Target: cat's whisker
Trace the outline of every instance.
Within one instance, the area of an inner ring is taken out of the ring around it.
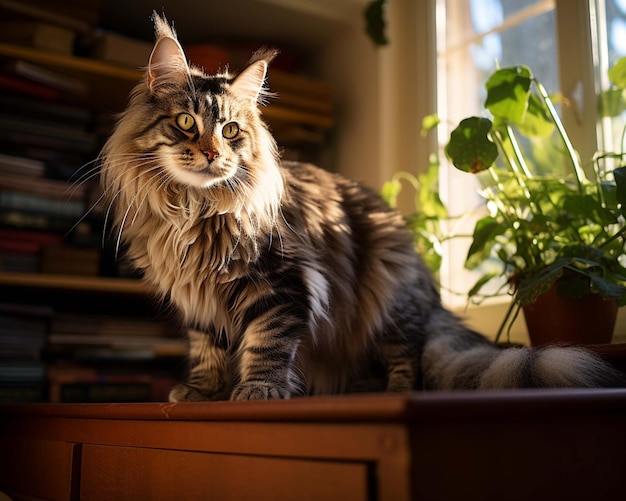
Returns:
[[[107,190],[104,190],[99,196],[91,205],[87,211],[79,218],[65,234],[66,238],[80,223],[84,221],[89,214],[96,208],[105,197],[107,193]],[[89,170],[91,171],[96,170],[96,174],[97,174],[100,168],[99,164],[96,166]],[[98,160],[92,161],[84,165],[90,165]],[[106,228],[106,219],[105,217],[104,228]],[[104,248],[104,234],[103,239],[102,245]],[[88,176],[91,177],[95,174]]]
[[[104,248],[106,228],[108,225],[108,221],[115,201],[128,186],[142,176],[154,170],[160,169],[160,165],[156,165],[144,171],[140,172],[134,177],[121,186],[117,191],[111,198],[106,211],[105,214],[103,230],[103,240],[102,244]],[[124,174],[122,173],[117,177],[116,181],[123,178]],[[150,161],[146,161],[144,164],[140,164],[141,167],[150,163]],[[108,191],[108,187],[104,192]]]
[[[145,189],[145,194],[139,204],[131,221],[130,226],[133,226],[138,216],[140,211],[144,204],[147,198],[150,194],[151,187]],[[160,177],[164,178],[155,191],[159,191],[163,185],[171,179],[171,175],[167,174],[166,172],[161,170],[155,174],[151,179],[157,179],[157,181]]]
[[[115,256],[117,257],[119,251],[122,235],[127,217],[133,207],[135,201],[144,189],[146,191],[146,195],[148,195],[150,191],[149,184],[156,179],[158,182],[159,178],[159,174],[158,171],[156,175],[150,176],[148,180],[138,189],[136,193],[130,201],[122,219],[119,225],[119,229],[115,247]],[[133,218],[133,222],[139,208],[138,207]]]

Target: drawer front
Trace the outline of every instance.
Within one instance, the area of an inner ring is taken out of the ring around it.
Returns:
[[[31,498],[58,501],[64,501],[72,499],[78,499],[79,465],[80,459],[80,444],[54,441],[18,438],[3,438],[0,442],[0,448],[2,456],[2,464],[0,468],[0,491],[12,494],[16,497],[23,495]]]
[[[179,499],[191,500],[230,500],[237,501],[270,499],[274,501],[313,500],[368,500],[369,470],[367,463],[343,462],[222,454],[169,450],[88,445],[84,445],[82,452],[81,500],[152,501]]]

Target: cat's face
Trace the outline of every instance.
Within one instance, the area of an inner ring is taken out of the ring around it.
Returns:
[[[159,37],[150,58],[147,79],[151,103],[158,112],[153,122],[147,124],[144,148],[151,148],[164,168],[179,182],[198,187],[207,187],[240,176],[251,175],[248,166],[254,159],[255,151],[259,149],[258,138],[263,132],[257,109],[257,99],[262,91],[268,62],[264,59],[255,61],[234,80],[226,74],[207,76],[200,69],[188,66],[183,51],[170,27],[157,22],[157,33]]]
[[[215,184],[242,181],[244,177],[252,175],[251,166],[254,162],[255,152],[258,148],[257,129],[260,125],[251,108],[254,103],[247,102],[231,90],[231,86],[225,78],[190,75],[188,80],[181,80],[180,87],[156,89],[153,96],[158,115],[142,137],[138,138],[138,144],[155,155],[160,165],[178,182],[195,187],[209,187]]]
[[[257,53],[248,67],[235,77],[226,72],[208,76],[199,68],[189,65],[174,32],[165,19],[154,15],[157,38],[144,79],[135,89],[126,110],[122,115],[114,132],[102,151],[102,182],[104,190],[120,207],[118,218],[122,224],[129,214],[135,214],[143,208],[151,213],[171,217],[173,208],[178,207],[188,214],[191,199],[199,202],[206,214],[233,213],[238,219],[244,214],[258,225],[271,223],[277,213],[283,191],[283,182],[274,140],[262,119],[258,103],[264,92],[264,82],[268,63],[275,54],[274,50]]]

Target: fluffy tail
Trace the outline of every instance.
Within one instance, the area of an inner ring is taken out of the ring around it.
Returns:
[[[425,344],[421,360],[425,387],[432,389],[497,389],[520,388],[567,388],[626,387],[626,376],[591,351],[575,347],[515,348],[503,348],[495,345],[482,336],[464,327],[457,317],[444,310],[436,310],[431,318],[429,328],[430,335]]]

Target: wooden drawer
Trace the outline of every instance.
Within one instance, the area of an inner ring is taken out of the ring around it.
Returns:
[[[64,501],[77,498],[78,492],[80,453],[80,444],[56,441],[21,438],[3,438],[0,442],[0,449],[2,457],[2,466],[0,470],[0,491],[5,492],[17,500],[26,497],[30,499],[42,499],[54,501]]]
[[[368,463],[281,458],[125,447],[84,445],[82,453],[81,500],[152,501],[179,499],[191,500],[230,500],[237,501],[270,499],[274,501],[311,500],[368,500],[368,486],[374,485],[369,477]]]

